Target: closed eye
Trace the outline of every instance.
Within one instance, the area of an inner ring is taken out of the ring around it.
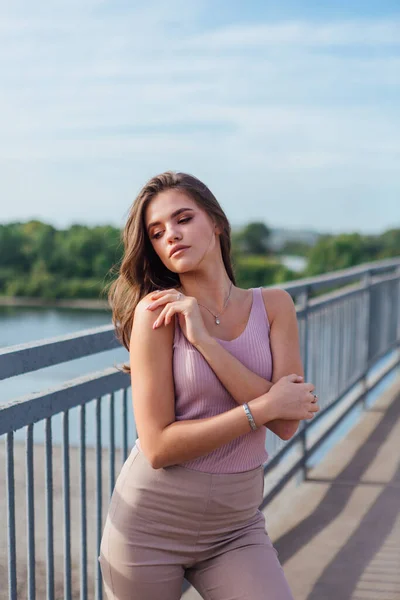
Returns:
[[[178,224],[189,222],[193,217],[185,217],[187,218],[183,218],[178,221]],[[159,234],[160,236],[161,232],[158,232],[151,237],[154,239],[159,239]]]

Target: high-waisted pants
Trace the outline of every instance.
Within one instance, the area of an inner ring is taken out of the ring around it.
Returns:
[[[277,553],[265,529],[265,517],[258,508],[262,502],[264,487],[263,466],[242,473],[223,474],[206,473],[175,465],[154,470],[141,450],[134,446],[121,470],[112,495],[102,537],[99,558],[104,586],[108,600],[180,600],[183,578],[190,582],[205,600],[294,600]]]

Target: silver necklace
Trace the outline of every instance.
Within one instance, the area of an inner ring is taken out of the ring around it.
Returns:
[[[198,304],[207,310],[213,315],[215,319],[215,323],[218,325],[220,324],[220,320],[219,318],[222,314],[228,302],[231,292],[233,282],[231,281],[229,292],[228,296],[222,309],[219,315],[215,315],[212,311],[205,306],[199,303]]]

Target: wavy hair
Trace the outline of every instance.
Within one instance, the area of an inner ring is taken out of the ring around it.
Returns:
[[[112,311],[112,319],[118,340],[129,350],[130,339],[135,308],[142,297],[157,289],[166,289],[180,285],[179,275],[171,271],[165,266],[153,248],[145,227],[145,210],[150,201],[159,193],[169,189],[178,189],[190,197],[197,205],[208,213],[220,229],[220,242],[222,258],[229,278],[236,285],[231,257],[231,229],[229,221],[217,200],[207,186],[194,176],[182,172],[167,171],[150,179],[141,190],[130,208],[126,224],[122,232],[123,254],[117,277],[111,284],[108,291],[108,302]],[[130,374],[130,365],[123,365],[122,371]]]

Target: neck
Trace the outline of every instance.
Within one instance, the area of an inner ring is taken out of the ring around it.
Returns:
[[[234,291],[234,286],[225,272],[225,276],[219,279],[215,278],[211,278],[207,280],[196,277],[196,279],[189,279],[185,276],[181,276],[181,284],[180,289],[184,295],[195,297],[199,303],[205,306],[214,313],[217,314],[222,310],[228,297],[229,291],[231,291],[231,299]]]

